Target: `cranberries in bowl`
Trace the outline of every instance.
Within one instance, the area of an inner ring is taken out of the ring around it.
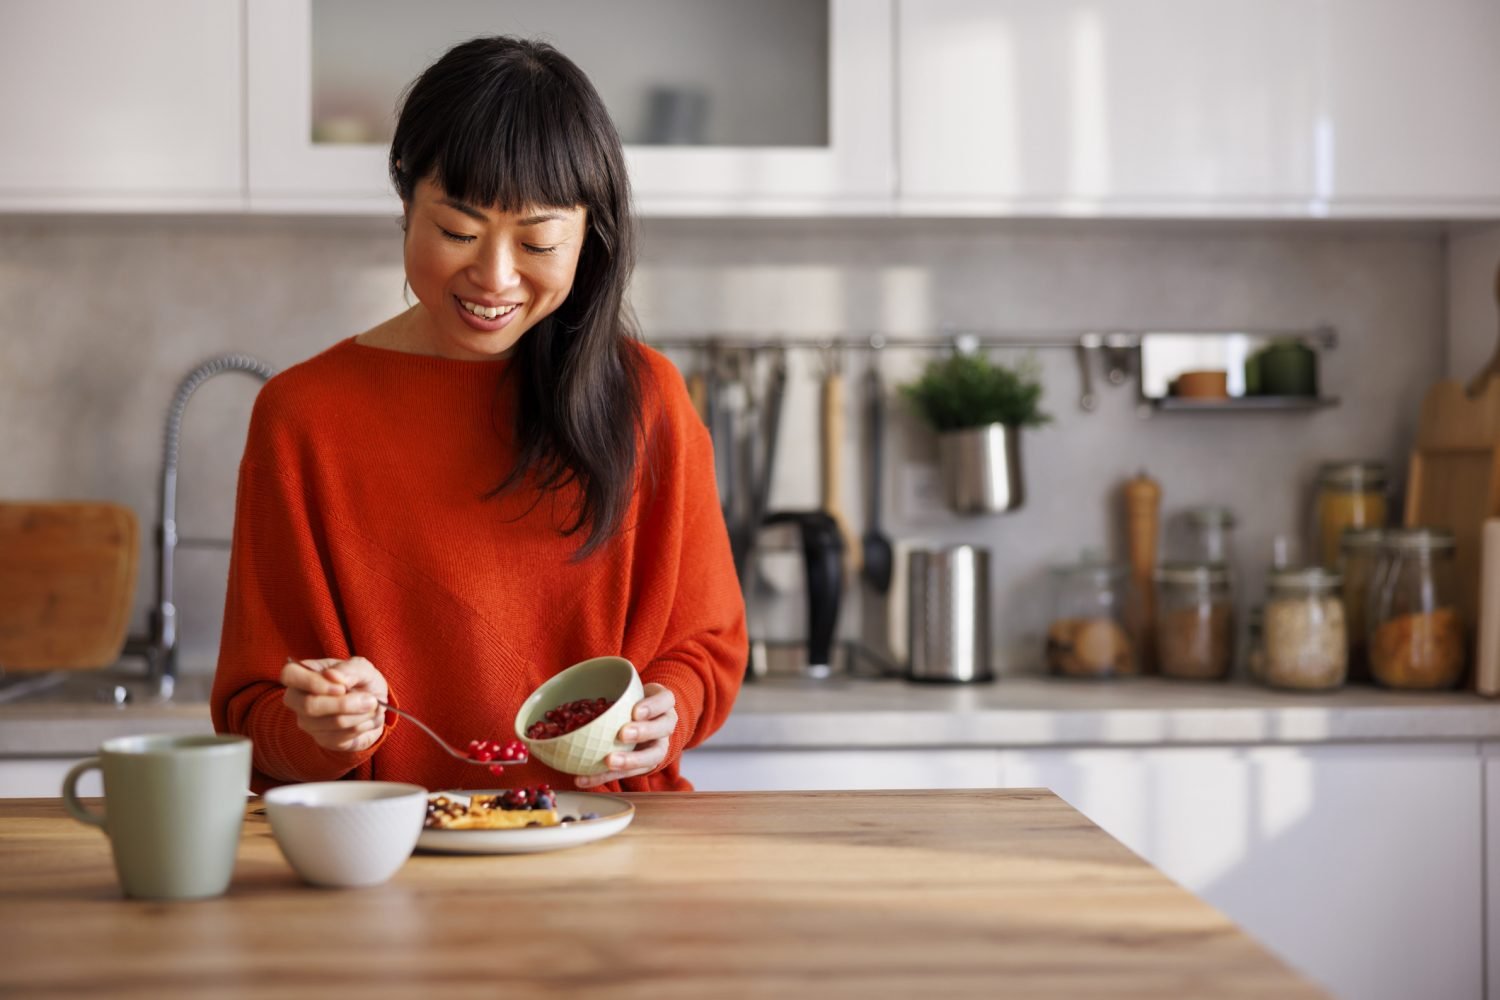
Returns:
[[[576,775],[592,775],[607,771],[606,759],[610,753],[633,750],[635,744],[618,741],[619,730],[629,721],[633,709],[643,696],[643,685],[631,661],[610,655],[587,660],[567,668],[543,684],[524,701],[516,715],[515,730],[533,757],[561,772]]]

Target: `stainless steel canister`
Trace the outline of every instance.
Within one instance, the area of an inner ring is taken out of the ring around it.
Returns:
[[[922,681],[971,682],[992,680],[990,656],[988,551],[977,546],[957,545],[935,549],[915,549],[909,554],[908,571],[909,621],[909,652],[908,679]]]

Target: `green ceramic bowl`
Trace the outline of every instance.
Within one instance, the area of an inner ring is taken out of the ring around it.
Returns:
[[[518,711],[515,722],[515,732],[535,758],[555,769],[572,775],[592,775],[607,772],[606,759],[610,753],[632,751],[636,744],[620,742],[616,738],[620,730],[628,721],[635,705],[643,696],[643,686],[638,673],[629,660],[614,655],[587,660],[571,666],[547,681],[527,698]],[[610,700],[610,708],[579,729],[551,739],[534,740],[525,736],[527,729],[550,709],[572,701],[602,697]]]

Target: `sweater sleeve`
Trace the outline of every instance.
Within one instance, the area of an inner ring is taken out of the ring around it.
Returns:
[[[748,654],[745,608],[717,495],[712,444],[707,431],[692,409],[679,377],[665,380],[665,435],[670,444],[659,451],[657,503],[669,509],[653,519],[670,524],[672,528],[647,533],[657,543],[656,550],[646,554],[657,570],[657,581],[671,589],[666,598],[665,624],[655,650],[641,672],[643,681],[660,683],[674,691],[680,723],[670,742],[668,762],[677,762],[683,750],[704,742],[727,719],[743,680]]]
[[[346,657],[350,655],[324,530],[315,520],[316,495],[299,473],[297,457],[284,421],[277,419],[273,393],[264,391],[255,406],[238,481],[234,529],[221,645],[211,698],[211,714],[217,732],[245,735],[252,740],[256,790],[280,782],[334,779],[369,769],[369,760],[380,743],[356,754],[325,750],[297,726],[295,715],[284,704],[279,674],[287,658]]]

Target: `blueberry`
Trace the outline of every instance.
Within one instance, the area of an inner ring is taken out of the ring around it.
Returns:
[[[560,818],[560,823],[568,823],[576,821],[576,817],[569,815]]]
[[[588,820],[598,819],[600,815],[596,812],[583,812],[581,819]]]

